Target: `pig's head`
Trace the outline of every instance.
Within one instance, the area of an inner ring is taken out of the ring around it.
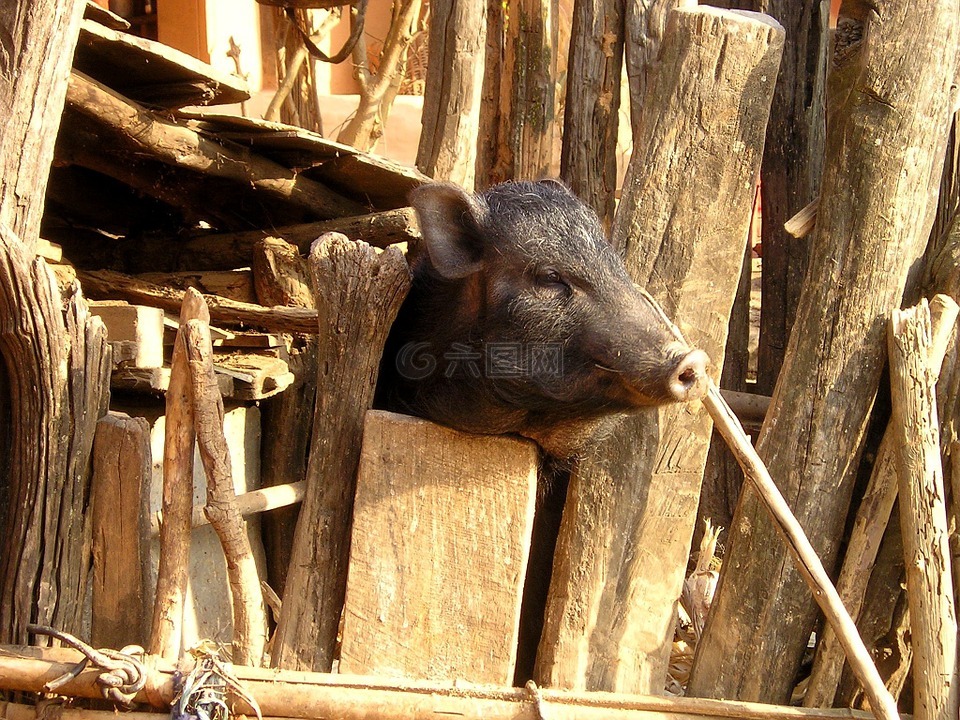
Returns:
[[[407,409],[460,429],[476,432],[514,432],[533,438],[554,456],[575,454],[589,428],[601,418],[635,409],[700,398],[706,390],[706,354],[677,342],[646,294],[634,285],[619,257],[607,242],[595,214],[559,182],[545,181],[501,184],[475,197],[448,183],[420,186],[410,197],[419,220],[424,243],[415,264],[415,288],[411,296],[412,330],[406,337],[406,347],[428,348],[437,364],[427,376],[412,379],[406,395]]]

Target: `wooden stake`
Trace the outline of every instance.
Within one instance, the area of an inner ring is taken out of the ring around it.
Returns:
[[[183,339],[190,370],[195,427],[201,457],[207,477],[207,499],[204,511],[219,538],[226,560],[233,610],[233,663],[256,666],[262,662],[267,632],[266,615],[259,577],[245,523],[237,506],[230,457],[223,431],[223,405],[213,367],[212,346],[208,324],[199,319],[191,319],[182,327]]]
[[[844,605],[853,618],[859,618],[871,572],[898,493],[896,462],[895,427],[890,423],[885,432],[877,453],[870,479],[857,512],[836,586]],[[805,707],[832,707],[841,676],[844,662],[843,650],[832,627],[827,624],[819,641],[814,665],[803,701]],[[931,344],[928,362],[932,373],[938,376],[960,308],[952,299],[944,295],[938,295],[931,302],[931,312],[934,340]]]
[[[957,671],[957,615],[953,597],[947,519],[940,451],[939,424],[935,395],[935,376],[927,362],[931,338],[930,315],[926,301],[922,301],[917,307],[893,313],[888,338],[893,412],[891,421],[896,437],[901,517],[913,648],[914,716],[917,720],[956,720],[960,703],[960,690]]]
[[[208,307],[209,316],[219,323],[246,325],[284,332],[305,333],[315,333],[317,313],[312,309],[293,307],[275,307],[269,308],[259,305],[239,302],[213,295],[202,295]],[[107,299],[118,299],[154,306],[176,313],[185,297],[185,292],[156,285],[115,271],[102,270],[98,271],[78,271],[78,277],[85,290],[92,296]]]
[[[189,559],[193,487],[193,469],[195,430],[190,376],[182,325],[192,319],[209,322],[209,313],[199,294],[192,289],[183,294],[183,301],[179,311],[181,324],[173,350],[170,381],[166,392],[165,429],[163,468],[163,523],[160,530],[160,548],[156,595],[148,651],[175,662],[182,653],[181,638]]]
[[[343,602],[356,469],[359,461],[364,415],[371,405],[383,348],[389,329],[410,286],[410,272],[402,253],[394,247],[380,252],[363,243],[355,243],[335,232],[320,237],[312,248],[309,261],[313,276],[319,325],[316,406],[306,480],[307,488],[300,514],[283,599],[283,607],[275,639],[273,664],[284,669],[330,669]]]

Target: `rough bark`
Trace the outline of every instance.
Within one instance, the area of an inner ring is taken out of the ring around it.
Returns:
[[[918,720],[952,720],[957,717],[960,704],[960,679],[957,674],[957,619],[952,587],[946,506],[940,455],[939,426],[935,394],[936,376],[927,359],[933,339],[928,304],[924,301],[918,306],[905,311],[894,311],[888,337],[893,412],[891,420],[897,448],[898,481],[912,636],[914,647],[914,717]]]
[[[370,150],[375,146],[383,132],[383,127],[396,93],[396,87],[405,71],[406,55],[419,21],[422,0],[394,0],[390,25],[380,53],[376,70],[371,70],[367,55],[367,45],[362,36],[353,49],[354,74],[360,86],[360,102],[356,112],[338,135],[337,141],[364,150]]]
[[[160,529],[159,564],[148,651],[176,663],[185,649],[182,645],[183,615],[188,576],[193,498],[195,422],[188,361],[182,327],[192,319],[210,320],[209,310],[195,291],[186,291],[179,312],[181,325],[174,343],[169,384],[165,396],[165,426],[162,495],[163,522]]]
[[[612,226],[617,186],[617,143],[624,39],[623,0],[577,0],[574,6],[566,87],[574,89],[565,98],[563,139],[560,163],[560,176],[580,198],[595,210],[606,229]]]
[[[553,155],[556,118],[556,24],[557,0],[523,0],[510,5],[508,14],[500,2],[488,7],[488,44],[483,96],[485,102],[489,99],[496,104],[481,116],[481,138],[486,138],[479,147],[476,186],[481,189],[503,181],[517,179],[537,179],[555,174]]]
[[[0,115],[4,120],[0,127],[0,222],[32,250],[38,237],[44,206],[43,198],[64,102],[67,84],[85,4],[82,0],[25,0],[4,4],[0,14]]]
[[[435,179],[453,182],[469,190],[473,190],[484,65],[483,56],[486,43],[487,9],[484,2],[477,0],[433,0],[430,5],[430,30],[428,54],[428,64],[420,140],[416,164],[421,171]]]
[[[407,262],[395,247],[380,252],[365,244],[351,242],[341,235],[329,234],[319,238],[311,250],[310,263],[319,318],[319,348],[316,405],[307,475],[307,488],[296,532],[271,662],[278,668],[329,670],[332,664],[345,587],[351,515],[364,415],[371,405],[382,351],[390,327],[409,288],[410,278]]]
[[[690,328],[689,340],[713,357],[715,377],[722,363],[727,323],[744,254],[772,86],[759,78],[774,78],[782,44],[782,29],[762,16],[701,8],[673,12],[652,91],[664,102],[646,105],[612,235],[634,280],[645,286],[675,320]],[[537,673],[538,682],[562,687],[623,692],[662,692],[672,635],[674,608],[684,578],[711,424],[703,407],[683,405],[630,416],[575,470],[563,519]]]
[[[883,366],[885,316],[899,304],[909,268],[922,252],[932,221],[952,103],[949,86],[957,58],[957,3],[930,2],[908,8],[892,1],[872,8],[856,3],[842,6],[845,37],[853,41],[836,52],[830,82],[831,109],[820,208],[809,269],[794,324],[804,331],[791,334],[785,361],[757,447],[828,569],[834,566],[866,425]],[[752,491],[742,493],[731,531],[717,595],[700,644],[688,688],[690,694],[778,702],[789,698],[817,610]]]

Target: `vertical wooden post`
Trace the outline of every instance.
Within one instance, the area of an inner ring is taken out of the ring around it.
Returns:
[[[956,1],[932,0],[907,7],[898,2],[843,4],[831,75],[826,161],[811,261],[786,356],[757,447],[828,571],[835,564],[866,426],[883,367],[885,322],[891,310],[899,305],[910,266],[920,256],[931,226],[953,100],[951,85],[957,60],[959,10]],[[754,492],[745,488],[731,528],[717,595],[699,646],[688,689],[692,695],[772,702],[787,702],[816,617],[816,607]]]
[[[652,91],[662,101],[644,106],[622,200],[614,224],[614,243],[623,251],[629,271],[688,331],[688,339],[713,357],[715,378],[722,362],[727,323],[742,264],[771,93],[783,42],[782,28],[765,16],[703,8],[675,10],[669,22]],[[564,514],[536,676],[541,684],[568,688],[657,694],[663,690],[675,608],[684,576],[711,427],[709,415],[699,404],[674,406],[629,417],[575,470]]]
[[[595,210],[606,228],[612,226],[617,186],[617,144],[623,52],[623,3],[619,0],[577,0],[574,5],[567,86],[570,90],[565,99],[564,127],[560,166],[560,175],[577,195]]]
[[[891,421],[896,438],[899,494],[914,654],[914,716],[919,720],[952,720],[957,717],[960,704],[960,679],[957,672],[957,614],[953,596],[945,493],[940,456],[939,425],[935,394],[936,376],[927,359],[932,340],[930,311],[924,300],[919,306],[905,311],[894,310],[888,335],[893,413]]]
[[[147,533],[140,532],[142,493],[148,484],[151,471],[150,430],[145,418],[133,418],[121,413],[110,412],[98,423],[94,449],[94,474],[91,490],[91,513],[93,528],[93,559],[92,644],[97,647],[121,648],[129,644],[143,645],[148,628],[144,627],[145,612],[141,576],[142,570],[141,547]]]
[[[431,12],[427,76],[417,166],[421,171],[437,180],[451,181],[469,190],[474,188],[481,92],[483,82],[487,19],[486,3],[480,0],[432,0],[430,7]]]
[[[410,286],[408,263],[396,246],[380,251],[336,233],[328,233],[314,242],[309,261],[313,277],[319,320],[319,355],[317,365],[317,398],[306,481],[307,487],[298,522],[272,658],[275,667],[329,671],[333,660],[346,582],[350,526],[364,415],[371,405],[383,348],[390,327]]]

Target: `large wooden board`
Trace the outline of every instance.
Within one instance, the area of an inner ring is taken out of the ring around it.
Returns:
[[[464,679],[471,682],[510,684],[513,678],[520,607],[536,495],[537,455],[533,444],[508,438],[466,435],[423,420],[381,411],[370,411],[366,417],[357,489],[340,667],[341,672],[432,679]]]

